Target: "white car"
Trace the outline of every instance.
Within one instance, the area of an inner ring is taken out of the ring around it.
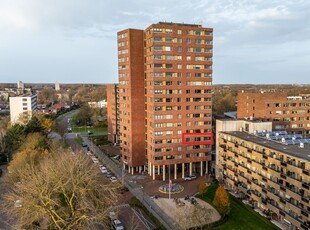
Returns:
[[[100,168],[100,170],[103,174],[107,173],[107,169]]]
[[[121,220],[115,219],[117,220],[113,220],[112,223],[113,229],[118,230],[124,230],[124,226],[123,225],[120,221]]]
[[[184,180],[188,180],[189,181],[193,180],[197,178],[195,175],[190,175],[186,177],[184,177]]]
[[[111,183],[112,182],[117,182],[117,178],[113,176],[110,178]]]
[[[93,157],[92,160],[94,163],[99,163],[99,160],[97,158]]]

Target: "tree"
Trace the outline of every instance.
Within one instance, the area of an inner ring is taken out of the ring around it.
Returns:
[[[215,194],[214,198],[213,203],[216,208],[221,215],[224,216],[228,215],[230,211],[230,202],[228,192],[224,189],[223,185],[220,185],[217,189],[215,193]]]
[[[92,115],[92,111],[88,104],[83,104],[80,108],[80,109],[76,116],[75,117],[75,123],[77,123],[79,125],[85,125],[90,122]]]
[[[93,229],[100,224],[103,228],[108,228],[108,213],[110,208],[117,200],[117,192],[118,184],[111,184],[106,181],[96,166],[83,154],[77,154],[73,155],[68,151],[62,149],[58,149],[41,158],[37,165],[25,163],[24,170],[20,173],[19,177],[11,177],[11,173],[6,175],[6,179],[8,186],[8,190],[3,196],[3,201],[1,209],[9,215],[18,220],[20,225],[27,229],[32,229],[34,224],[42,229]]]
[[[30,133],[41,132],[45,131],[44,130],[44,129],[41,122],[37,117],[33,116],[25,126],[25,130],[24,131],[26,135]]]
[[[207,186],[206,187],[206,182],[205,181],[201,181],[199,184],[199,192],[202,193],[206,190]]]

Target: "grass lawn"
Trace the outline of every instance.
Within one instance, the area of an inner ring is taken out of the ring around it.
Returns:
[[[88,127],[90,128],[83,126],[85,127],[72,127],[72,131],[75,133],[85,133],[89,131],[93,132],[94,133],[98,133],[98,132],[100,133],[107,132],[107,127]]]
[[[111,142],[108,141],[108,137],[107,135],[93,136],[93,134],[90,138],[92,142],[96,144],[97,145],[105,145]]]
[[[244,204],[236,198],[230,195],[231,209],[230,213],[226,222],[219,226],[212,228],[218,230],[250,230],[248,229],[255,230],[273,230],[280,229],[274,225],[268,220],[257,213],[250,207]],[[210,203],[212,203],[215,193],[218,184],[212,183],[207,190],[200,198]]]

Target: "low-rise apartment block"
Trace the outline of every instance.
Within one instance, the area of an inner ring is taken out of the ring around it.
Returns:
[[[289,134],[285,131],[279,132],[260,132],[256,131],[252,134],[242,131],[232,131],[230,132],[219,132],[218,143],[218,161],[217,168],[218,172],[217,177],[221,181],[233,192],[241,197],[246,199],[248,203],[268,214],[273,219],[279,221],[286,225],[288,229],[310,229],[310,139],[306,139],[299,135],[295,135]]]
[[[26,96],[28,95],[12,97],[9,98],[10,104],[10,120],[12,124],[18,123],[22,123],[23,124],[28,122],[32,116],[35,111],[37,111],[37,96],[36,94],[28,96]]]

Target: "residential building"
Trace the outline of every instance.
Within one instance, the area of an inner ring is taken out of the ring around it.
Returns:
[[[11,97],[9,98],[10,104],[10,119],[12,124],[19,123],[27,123],[30,119],[35,111],[37,111],[37,96],[38,95],[35,94],[27,96],[29,95]]]
[[[131,29],[127,29],[122,31],[118,32],[118,53],[119,85],[119,118],[120,146],[123,164],[130,173],[137,171],[141,172],[142,168],[145,164],[145,121],[144,98],[144,35],[143,30]]]
[[[231,131],[229,132],[219,132],[218,143],[218,175],[218,179],[224,183],[230,191],[244,199],[245,197],[246,202],[268,215],[274,220],[282,222],[289,229],[310,229],[310,185],[310,139],[304,139],[301,134],[289,135],[286,131],[278,132],[261,132],[255,131],[253,135],[244,131]]]
[[[211,148],[213,141],[213,136],[211,132],[212,112],[212,102],[211,98],[212,76],[213,28],[205,28],[200,25],[159,22],[151,25],[144,30],[129,29],[118,32],[119,84],[119,103],[120,139],[122,158],[125,165],[131,173],[141,170],[147,161],[148,172],[154,179],[161,178],[165,181],[172,172],[172,178],[176,178],[179,172],[184,179],[185,175],[198,174],[203,175],[208,172],[211,159]]]
[[[55,83],[55,91],[59,91],[60,89],[60,84],[57,80]]]
[[[296,134],[310,135],[310,97],[302,96],[287,96],[286,94],[268,93],[247,93],[243,92],[238,94],[238,98],[237,115],[238,119],[257,119],[268,120],[273,122],[273,130],[285,130],[289,133]]]
[[[92,108],[97,108],[101,109],[102,108],[106,108],[107,106],[107,101],[105,100],[100,100],[102,101],[94,102],[96,101],[92,102],[88,102],[88,105]]]
[[[107,105],[108,103],[107,110],[108,130],[108,140],[115,144],[115,145],[119,143],[119,127],[118,110],[119,106],[118,99],[118,93],[119,89],[118,88],[118,84],[108,84],[107,87]]]

